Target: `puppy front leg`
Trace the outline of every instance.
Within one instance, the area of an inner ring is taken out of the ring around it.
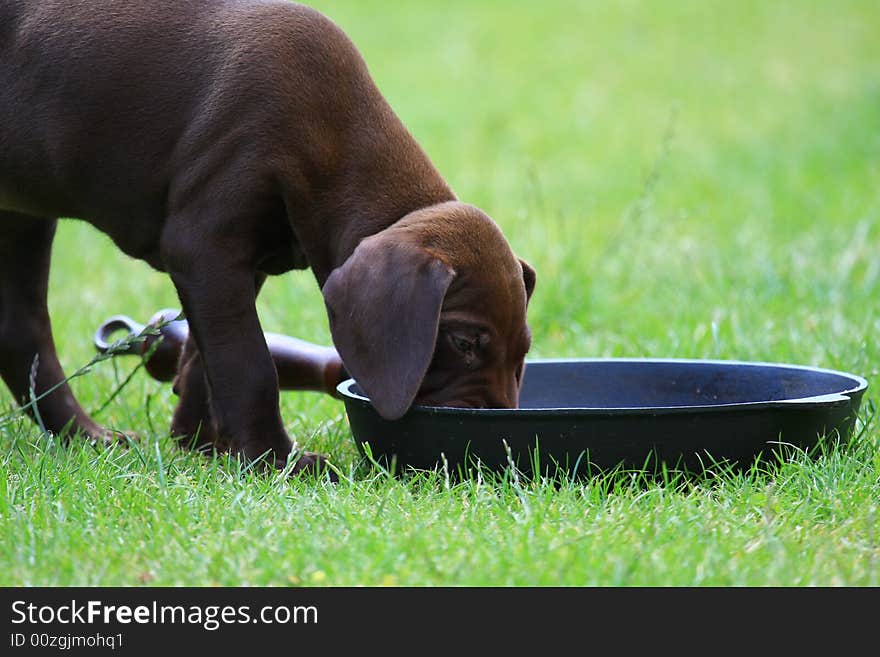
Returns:
[[[180,398],[172,416],[171,433],[178,438],[181,445],[200,451],[216,450],[222,452],[228,451],[231,446],[221,441],[215,430],[215,424],[210,411],[210,400],[208,384],[201,358],[194,336],[191,332],[186,340],[181,353],[172,391]],[[266,274],[258,273],[255,282],[255,293],[257,296],[266,278]]]
[[[175,285],[200,355],[206,378],[214,433],[219,442],[230,445],[233,450],[249,461],[264,456],[269,464],[279,468],[285,467],[292,445],[281,420],[277,375],[256,312],[255,272],[249,267],[231,260],[228,250],[214,249],[202,239],[189,254],[181,253],[178,245],[174,255],[166,258],[172,280]],[[294,472],[321,467],[324,460],[317,454],[303,453],[293,468]]]

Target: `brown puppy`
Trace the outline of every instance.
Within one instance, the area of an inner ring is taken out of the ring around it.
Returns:
[[[377,90],[358,51],[337,26],[314,10],[282,1],[136,0],[0,0],[0,373],[18,400],[26,400],[35,356],[37,395],[65,378],[55,352],[46,305],[50,251],[57,217],[78,216],[104,232],[125,252],[171,275],[191,328],[176,385],[181,397],[171,428],[178,436],[200,433],[203,443],[229,446],[250,459],[270,451],[270,461],[283,466],[292,448],[279,413],[277,378],[255,310],[255,299],[265,276],[310,267],[324,293],[333,340],[346,366],[385,418],[399,418],[414,401],[439,405],[515,407],[529,338],[525,309],[536,279],[531,268],[515,257],[495,224],[482,211],[460,202]],[[67,425],[96,439],[106,436],[64,386],[41,400],[38,409],[46,427],[59,433]],[[320,460],[308,453],[295,464],[297,471]]]

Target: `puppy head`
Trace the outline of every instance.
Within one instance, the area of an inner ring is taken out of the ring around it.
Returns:
[[[511,408],[517,406],[525,355],[530,345],[530,333],[526,321],[526,307],[535,285],[535,271],[515,256],[496,224],[478,208],[457,202],[448,202],[415,211],[379,233],[363,240],[343,265],[332,272],[322,288],[333,340],[346,368],[385,419],[397,419],[414,403],[441,406]]]

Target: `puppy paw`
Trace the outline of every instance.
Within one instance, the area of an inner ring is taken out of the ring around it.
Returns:
[[[171,426],[170,431],[172,436],[177,442],[178,446],[200,452],[207,452],[215,450],[221,453],[228,451],[230,446],[226,442],[221,440],[209,420],[198,421],[194,423],[185,421],[181,422],[176,417]]]
[[[325,472],[328,473],[329,478],[332,483],[338,483],[339,478],[334,469],[330,467],[328,459],[323,455],[311,452],[304,451],[292,453],[291,460],[296,459],[289,471],[289,476],[302,476],[323,477]]]
[[[114,429],[104,429],[99,435],[90,437],[90,443],[94,445],[108,447],[114,446],[127,447],[133,443],[140,443],[142,438],[139,434],[131,431],[118,430]]]
[[[92,446],[101,447],[111,447],[115,446],[126,447],[133,442],[140,442],[140,436],[134,432],[108,428],[93,422],[80,422],[76,426],[63,428],[60,434],[63,441],[68,442],[75,439],[82,439]]]

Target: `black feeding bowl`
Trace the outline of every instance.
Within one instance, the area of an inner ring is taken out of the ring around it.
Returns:
[[[351,378],[338,386],[358,449],[399,472],[407,468],[432,469],[445,463],[452,474],[467,472],[476,463],[498,471],[513,463],[523,474],[554,473],[558,468],[571,475],[583,475],[620,467],[656,471],[662,464],[671,469],[700,472],[719,461],[742,467],[774,451],[795,448],[812,450],[824,436],[848,439],[852,433],[863,393],[869,385],[864,378],[842,372],[794,365],[729,361],[632,359],[528,360],[518,409],[467,409],[414,406],[400,420],[384,421]]]

